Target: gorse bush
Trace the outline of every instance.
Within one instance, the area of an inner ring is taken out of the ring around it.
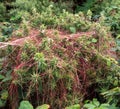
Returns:
[[[36,16],[36,15],[35,13],[35,17],[32,18],[33,26],[35,26],[43,24],[49,27],[58,28],[58,29],[62,28],[68,30],[70,30],[71,27],[75,29],[77,31],[79,30],[84,31],[88,30],[90,26],[90,22],[86,20],[86,19],[83,14],[84,13],[80,13],[75,15],[71,14],[64,10],[63,11],[62,13],[58,15],[54,15],[53,17],[53,13],[54,14],[51,8],[52,7],[48,7],[48,11],[46,12],[41,13],[41,15]],[[48,18],[49,16],[49,20]],[[84,23],[83,21],[84,19]]]
[[[90,25],[90,22],[87,21],[82,12],[79,13],[75,15],[65,10],[69,10],[63,5],[65,4],[61,2],[60,6],[58,3],[51,2],[53,1],[45,0],[40,2],[36,0],[34,1],[29,1],[15,0],[17,1],[12,3],[14,4],[12,4],[14,8],[10,10],[9,14],[10,16],[10,21],[14,23],[18,23],[22,22],[23,19],[28,20],[31,22],[34,27],[38,26],[43,24],[49,28],[50,27],[59,28],[63,28],[69,30],[71,29],[69,28],[74,28],[76,32],[78,30],[84,31],[88,30]],[[32,13],[32,17],[31,15]]]
[[[120,11],[119,7],[120,1],[119,0],[117,1],[114,0],[110,1],[110,2],[106,7],[104,11],[105,16],[108,17],[106,19],[106,23],[111,26],[111,30],[113,33],[113,35],[117,35],[115,36],[119,35],[119,25],[120,27],[119,16],[118,18]],[[108,1],[109,3],[109,0]]]
[[[119,20],[119,15],[120,11],[119,7],[120,1],[118,0],[104,0],[106,1],[101,0],[99,1],[95,0],[89,1],[91,0],[86,0],[88,1],[84,3],[82,7],[80,6],[79,5],[77,9],[76,10],[77,12],[82,11],[86,13],[88,13],[86,12],[90,9],[93,13],[93,20],[98,20],[99,16],[100,18],[100,13],[104,13],[105,18],[106,17],[105,21],[106,21],[105,25],[107,25],[108,27],[108,24],[111,28],[111,32],[112,31],[114,36],[118,36],[119,34],[119,27],[120,27],[119,23],[120,25]]]
[[[0,21],[4,21],[6,12],[6,8],[3,3],[0,2]]]
[[[102,93],[102,96],[103,94],[106,99],[107,99],[108,103],[110,103],[113,104],[111,103],[115,104],[115,105],[120,103],[119,100],[120,102],[119,98],[116,97],[120,95],[120,88],[119,87],[115,87],[117,88],[114,88],[105,92]]]
[[[5,22],[1,22],[0,32],[0,41],[9,41],[7,42],[0,42],[0,108],[22,109],[26,108],[32,109],[36,108],[37,109],[50,109],[48,108],[57,109],[77,109],[81,108],[96,109],[109,109],[111,105],[113,109],[118,107],[116,106],[120,106],[120,100],[117,96],[120,94],[119,90],[120,82],[119,83],[120,74],[119,76],[120,68],[119,64],[116,60],[118,60],[117,54],[119,54],[119,40],[117,40],[117,50],[115,49],[116,45],[111,35],[111,31],[117,34],[117,39],[119,39],[119,17],[118,19],[119,10],[118,3],[113,0],[111,2],[107,1],[95,0],[84,2],[86,1],[82,1],[84,8],[80,7],[84,12],[79,11],[79,7],[77,8],[79,12],[74,14],[74,10],[72,8],[80,1],[76,0],[72,1],[52,0],[17,0],[10,3],[11,8],[7,11],[6,8],[5,2],[0,3],[0,16],[2,16],[2,21],[7,21]],[[85,105],[83,104],[86,99],[92,99],[92,101],[88,101]],[[110,3],[114,4],[117,7],[109,7]],[[116,50],[113,50],[111,54],[111,48]],[[106,101],[106,105],[102,104]],[[98,17],[94,16],[98,14]],[[93,98],[98,98],[98,100]],[[97,4],[100,3],[100,6]],[[4,17],[7,19],[3,19]],[[114,51],[118,51],[117,53]],[[114,57],[116,57],[115,61]]]
[[[78,5],[77,6],[75,10],[77,12],[81,11],[86,12],[90,9],[93,11],[92,9],[94,5],[95,7],[95,2],[96,4],[97,0],[87,0],[87,2],[82,3],[84,4]]]
[[[88,29],[90,24],[89,23],[84,17],[85,16],[81,13],[75,15],[75,17],[71,12],[71,14],[66,11],[66,7],[65,9],[63,5],[62,7],[62,3],[58,8],[58,4],[56,2],[56,4],[52,2],[47,1],[43,1],[39,2],[38,1],[34,1],[34,4],[32,1],[30,2],[25,3],[24,1],[18,1],[20,0],[16,1],[15,6],[17,7],[16,10],[12,10],[11,12],[12,18],[11,16],[11,21],[20,21],[20,18],[21,20],[23,16],[26,19],[30,19],[34,27],[38,26],[43,24],[49,27],[54,27],[54,28],[58,27],[59,28],[63,28],[69,30],[70,27],[74,27],[76,30],[80,30],[84,31]],[[32,18],[31,18],[31,14],[33,15]],[[21,11],[23,10],[27,12],[25,12]],[[24,15],[22,14],[23,12],[24,14]],[[22,6],[22,10],[21,8]],[[30,5],[27,5],[28,4]]]
[[[48,36],[45,31],[43,36],[36,36],[37,39],[27,43],[21,47],[8,46],[5,52],[6,57],[2,60],[1,71],[1,88],[5,90],[8,94],[5,100],[1,99],[4,105],[3,101],[7,101],[11,104],[11,108],[13,109],[18,107],[20,100],[25,99],[29,100],[35,107],[41,104],[49,104],[52,108],[56,109],[60,109],[70,105],[78,104],[85,99],[83,98],[89,96],[89,89],[95,85],[97,89],[94,93],[98,93],[101,97],[100,93],[108,90],[115,87],[119,86],[119,83],[115,83],[116,79],[109,80],[107,77],[114,78],[118,77],[116,67],[112,69],[112,66],[116,65],[116,61],[111,59],[105,55],[109,46],[108,44],[110,40],[107,40],[107,34],[103,34],[99,28],[96,28],[97,25],[95,24],[91,25],[91,30],[97,29],[90,35],[82,35],[82,37],[70,37],[61,39],[60,37],[57,37],[57,33],[54,33],[52,37]],[[106,43],[107,47],[102,46],[98,44],[103,41]],[[6,68],[9,72],[6,73]],[[15,93],[16,97],[13,97]],[[34,102],[35,99],[38,102]],[[107,32],[107,27],[105,32]],[[107,78],[105,81],[104,78]],[[101,26],[103,25],[99,25],[99,27]],[[14,61],[13,59],[14,56]]]

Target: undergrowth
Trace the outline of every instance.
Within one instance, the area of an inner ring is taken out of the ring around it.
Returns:
[[[1,99],[3,104],[4,100],[8,100],[5,102],[9,103],[12,109],[16,109],[18,107],[20,100],[28,100],[32,102],[33,106],[37,106],[41,104],[48,104],[54,109],[60,109],[68,105],[77,104],[81,103],[84,99],[84,97],[91,96],[89,93],[90,88],[94,85],[98,88],[95,92],[91,92],[91,94],[98,93],[99,97],[101,92],[104,92],[119,85],[118,78],[117,80],[118,74],[118,69],[117,71],[118,66],[116,65],[116,61],[106,55],[109,45],[105,47],[99,44],[103,41],[107,44],[109,44],[109,41],[105,39],[107,36],[100,36],[100,31],[102,30],[97,29],[95,24],[93,26],[93,30],[95,26],[96,30],[94,35],[84,35],[81,37],[70,37],[62,39],[55,34],[54,36],[50,37],[45,34],[45,32],[43,36],[37,36],[37,39],[32,42],[27,42],[24,46],[20,47],[9,46],[5,51],[5,57],[2,56],[1,75],[1,89],[6,91],[0,93],[6,93],[7,94],[5,99]],[[104,80],[105,77],[108,80]],[[115,79],[109,79],[111,78],[117,78]],[[37,101],[38,102],[34,102],[34,100]],[[94,96],[96,95],[91,95]]]
[[[0,23],[0,31],[0,96],[0,107],[14,109],[21,109],[27,106],[31,109],[35,108],[38,109],[43,107],[55,109],[70,109],[89,108],[84,105],[84,101],[87,99],[93,99],[93,101],[89,101],[85,104],[94,106],[94,108],[100,108],[104,101],[109,106],[120,106],[120,100],[118,97],[120,94],[119,85],[120,87],[119,77],[120,79],[120,68],[119,64],[116,60],[119,60],[114,49],[111,54],[111,48],[115,49],[116,45],[118,53],[119,55],[119,41],[117,40],[117,44],[115,44],[111,35],[111,30],[114,34],[116,31],[117,39],[119,38],[119,22],[118,18],[119,10],[118,6],[111,9],[104,9],[104,6],[110,6],[104,2],[92,0],[91,4],[88,4],[91,10],[85,9],[83,10],[87,13],[80,12],[73,14],[73,10],[70,8],[74,5],[72,0],[69,2],[42,0],[41,1],[37,0],[26,1],[22,0],[17,0],[9,4],[13,7],[6,12],[6,6],[2,1],[0,4]],[[94,9],[103,9],[108,13],[101,12],[97,18],[93,20],[94,13]],[[31,41],[26,39],[26,43],[16,43],[12,40],[25,38],[27,35]],[[29,36],[29,34],[33,28],[37,31],[36,37]],[[94,4],[98,5],[97,4],[98,2],[102,3],[103,8],[97,7],[90,7]],[[112,0],[112,4],[117,3]],[[63,35],[59,34],[59,32],[63,32]],[[82,32],[86,33],[81,35],[81,31]],[[94,98],[98,98],[99,102]],[[93,102],[97,102],[97,106]],[[51,32],[47,33],[48,29]],[[51,31],[54,30],[53,35]],[[88,34],[91,32],[93,34]],[[7,19],[3,19],[7,17]],[[114,22],[111,24],[110,22]]]

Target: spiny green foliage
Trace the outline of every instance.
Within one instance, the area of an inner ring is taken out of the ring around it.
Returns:
[[[80,5],[82,6],[77,5],[77,7],[75,11],[78,12],[80,11],[87,12],[90,8],[93,12],[92,7],[96,5],[94,4],[98,1],[96,0],[88,0],[82,4]]]
[[[33,99],[30,101],[36,106],[39,104],[49,103],[52,108],[56,108],[60,109],[69,105],[78,104],[80,99],[82,101],[85,95],[87,95],[87,88],[91,87],[92,85],[96,84],[97,89],[96,93],[104,92],[119,85],[120,84],[113,81],[119,81],[115,79],[112,79],[118,77],[118,71],[113,66],[117,65],[115,60],[111,59],[109,56],[105,55],[106,51],[109,46],[103,47],[105,46],[99,44],[101,40],[107,45],[110,40],[107,40],[108,36],[107,36],[107,28],[101,25],[97,23],[91,25],[91,29],[96,30],[95,34],[91,36],[84,36],[73,39],[60,39],[56,39],[56,35],[50,38],[44,33],[44,37],[38,36],[38,40],[40,37],[41,43],[36,45],[33,43],[26,43],[23,47],[17,48],[12,47],[7,49],[6,54],[5,61],[3,60],[4,69],[2,65],[1,72],[2,72],[6,69],[11,72],[7,73],[1,73],[5,78],[1,79],[2,84],[2,88],[6,90],[9,88],[9,96],[12,96],[14,94],[14,90],[17,90],[18,94],[16,93],[20,99],[26,99],[30,100],[31,96]],[[102,31],[101,27],[103,27],[106,31]],[[38,99],[36,103],[34,103],[34,99]],[[14,57],[16,61],[15,61],[10,57]],[[59,104],[60,100],[64,101]],[[6,62],[7,61],[7,65],[4,65]],[[104,73],[104,78],[103,78],[103,73]],[[105,78],[107,78],[106,80],[103,79]]]
[[[105,11],[108,14],[102,13],[100,14],[100,18],[97,18],[97,22],[91,22],[92,16],[94,16],[93,9],[97,9],[93,7],[91,8],[92,11],[88,10],[85,15],[81,12],[75,14],[71,13],[72,11],[67,8],[63,2],[60,4],[47,0],[30,0],[32,1],[24,0],[17,0],[11,4],[14,8],[10,9],[8,13],[5,13],[10,17],[9,23],[1,23],[3,28],[0,28],[1,36],[10,36],[15,27],[17,30],[12,33],[19,37],[27,36],[30,28],[35,27],[41,31],[40,36],[37,37],[36,42],[29,42],[20,47],[9,46],[5,49],[1,50],[2,53],[0,63],[0,69],[1,95],[0,102],[2,107],[4,107],[7,101],[11,104],[11,108],[14,109],[18,108],[19,100],[27,99],[36,107],[42,104],[48,103],[52,109],[59,109],[67,107],[65,106],[74,105],[67,108],[72,108],[76,104],[83,102],[84,98],[88,96],[93,97],[97,93],[101,101],[108,100],[111,106],[111,101],[117,105],[119,105],[120,100],[116,98],[116,93],[120,92],[113,90],[120,85],[119,81],[119,77],[120,68],[116,60],[115,60],[109,56],[108,52],[111,46],[112,40],[110,33],[110,28],[114,31],[111,25],[105,25],[110,23],[111,20],[108,19],[106,23],[106,16],[110,16],[114,22],[114,19],[110,12],[106,7]],[[67,38],[61,39],[56,32],[53,36],[49,38],[45,33],[47,28],[54,28],[68,30],[72,33],[76,33],[78,31],[91,31],[95,33],[91,35],[85,35],[75,38]],[[2,9],[0,14],[4,17],[5,7],[3,3],[1,3],[0,8]],[[90,8],[93,4],[100,2],[92,0],[92,2],[87,2]],[[104,9],[104,6],[110,6],[105,1],[101,2],[103,7],[99,9]],[[119,14],[118,5],[116,10],[113,6],[112,15],[114,11]],[[27,101],[26,103],[32,108],[31,104]],[[108,97],[108,92],[113,94]],[[101,97],[101,93],[107,96]],[[119,22],[117,16],[117,20],[115,17],[115,21]],[[6,41],[3,38],[2,41]],[[93,95],[90,95],[92,91]],[[114,0],[112,2],[114,5]],[[115,6],[117,5],[115,1]],[[19,25],[19,27],[16,26]]]
[[[104,13],[107,18],[106,19],[106,23],[111,26],[111,30],[113,33],[113,35],[117,35],[116,36],[120,34],[120,30],[119,32],[120,26],[119,17],[120,11],[119,4],[120,6],[120,1],[119,0],[115,1],[115,0],[110,1],[108,0],[109,3],[106,7],[103,12],[104,12]]]
[[[3,3],[0,2],[0,21],[4,21],[5,18],[6,8]]]
[[[120,25],[119,19],[120,7],[119,9],[120,1],[118,0],[86,0],[88,1],[84,3],[83,6],[84,7],[78,6],[77,10],[76,8],[77,12],[81,11],[85,11],[87,13],[88,10],[90,9],[93,13],[93,20],[97,20],[100,15],[101,12],[105,14],[103,15],[107,18],[105,19],[106,21],[106,25],[109,25],[111,28],[112,33],[113,31],[113,35],[117,35],[118,37],[119,33],[119,29]]]
[[[106,99],[107,99],[108,103],[110,103],[113,104],[111,103],[115,104],[115,105],[120,103],[120,99],[118,98],[117,98],[120,94],[120,87],[115,87],[117,88],[114,88],[102,93],[102,96],[103,94]]]
[[[18,24],[17,26],[16,23],[20,24],[20,30],[22,27],[24,31],[28,31],[27,26],[32,26],[36,28],[41,28],[41,25],[43,25],[47,27],[48,28],[53,28],[64,29],[68,30],[73,33],[73,31],[74,33],[79,30],[84,31],[88,30],[90,26],[90,22],[86,19],[82,12],[79,13],[75,15],[65,10],[69,10],[63,5],[65,4],[61,2],[61,4],[55,3],[51,1],[48,0],[38,1],[37,0],[33,1],[16,0],[16,2],[13,2],[12,5],[13,8],[11,9],[6,13],[9,19],[11,25],[16,25],[13,27],[9,29],[13,29],[11,30],[18,28]],[[9,34],[9,31],[8,29],[5,25],[5,32],[6,30]],[[4,39],[0,38],[2,39],[0,40],[6,40]],[[74,32],[72,28],[74,28]],[[24,29],[25,27],[26,29],[26,30]],[[3,11],[2,13],[4,13]],[[32,17],[31,15],[32,13]],[[21,32],[20,34],[22,34]],[[1,26],[2,28],[2,25]]]

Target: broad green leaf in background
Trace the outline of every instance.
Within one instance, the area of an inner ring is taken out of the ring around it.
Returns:
[[[80,105],[78,104],[74,105],[64,108],[67,109],[80,109]]]
[[[99,107],[100,104],[98,100],[94,98],[93,100],[93,104],[97,107]]]
[[[33,107],[29,101],[21,101],[19,109],[33,109]]]
[[[12,77],[10,75],[8,78],[8,76],[2,80],[2,82],[6,82],[12,79]]]
[[[4,76],[0,74],[0,80],[4,79],[5,77]]]
[[[5,106],[5,101],[4,101],[0,99],[0,108]]]
[[[96,106],[92,104],[88,103],[89,104],[85,104],[84,107],[88,109],[95,109]]]
[[[101,104],[99,108],[102,109],[109,109],[109,107],[110,105],[106,103],[102,104]]]
[[[36,109],[49,109],[51,107],[47,104],[43,104],[43,105],[37,107]]]

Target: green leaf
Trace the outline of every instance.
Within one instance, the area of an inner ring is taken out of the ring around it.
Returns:
[[[5,77],[2,75],[0,75],[0,80],[4,79]]]
[[[78,104],[74,105],[64,108],[67,109],[80,109],[80,105]]]
[[[1,96],[2,101],[3,100],[7,100],[8,96],[8,91],[4,90],[6,91],[2,91]]]
[[[88,109],[95,109],[96,106],[92,104],[88,103],[90,104],[85,104],[84,107]]]
[[[76,28],[75,27],[71,27],[69,28],[71,33],[76,33]]]
[[[116,41],[117,46],[120,46],[120,40],[118,38]]]
[[[36,109],[49,109],[51,107],[47,104],[43,104],[43,105],[37,107]]]
[[[6,101],[5,103],[4,101],[0,99],[0,108],[5,106]]]
[[[12,79],[12,77],[11,76],[7,77],[9,76],[5,77],[2,81],[2,82],[6,82]]]
[[[98,42],[97,41],[97,39],[93,38],[92,41],[94,43]]]
[[[33,109],[33,107],[29,101],[22,101],[20,104],[20,105],[19,109]]]
[[[93,101],[93,103],[97,108],[100,104],[98,100],[94,98]]]
[[[108,108],[110,105],[106,103],[102,103],[104,104],[101,104],[99,108],[102,109],[110,109]]]
[[[113,105],[111,105],[107,108],[110,109],[120,109],[120,107],[117,107]]]
[[[120,34],[119,34],[116,39],[120,39]]]

